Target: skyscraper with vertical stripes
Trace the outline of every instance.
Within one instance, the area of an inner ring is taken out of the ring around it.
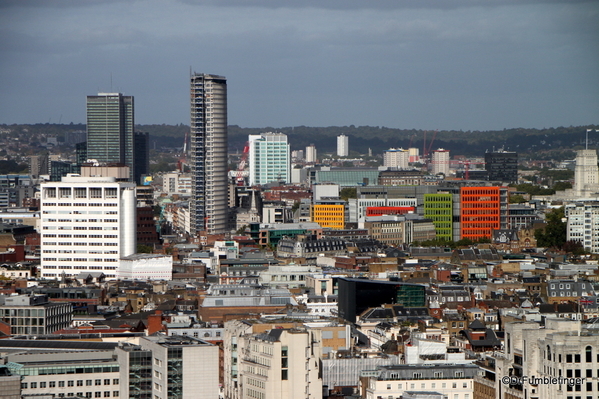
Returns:
[[[135,155],[134,114],[134,96],[125,96],[120,93],[100,93],[94,96],[87,96],[87,158],[96,160],[101,164],[122,164],[130,167],[130,180],[133,181],[135,176]]]
[[[191,233],[196,236],[198,232],[205,231],[209,234],[225,233],[227,225],[228,193],[227,162],[227,86],[226,78],[222,76],[199,73],[192,73],[190,80],[191,114],[190,157],[192,180],[192,199],[190,203]]]

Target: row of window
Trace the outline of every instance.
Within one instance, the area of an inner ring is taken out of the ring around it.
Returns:
[[[48,388],[61,387],[65,387],[65,383],[67,387],[80,386],[84,386],[84,380],[70,380],[66,381],[61,381],[39,382],[39,388],[43,388],[50,387]],[[97,379],[93,380],[91,379],[85,380],[85,386],[92,386],[111,385],[111,380],[113,385],[119,385],[119,379],[115,378],[116,379]],[[22,389],[28,389],[28,387],[32,389],[38,388],[38,382],[33,382],[29,383],[29,387],[27,382],[22,382]]]
[[[66,207],[80,207],[84,206],[95,207],[100,207],[104,206],[109,207],[116,207],[119,205],[116,203],[87,203],[89,204],[81,203],[43,203],[42,206],[45,207],[53,207],[57,206]],[[69,214],[75,213],[73,211],[69,211],[68,215]]]

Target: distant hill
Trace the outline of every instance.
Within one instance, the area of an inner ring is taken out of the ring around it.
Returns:
[[[584,145],[586,129],[595,129],[599,126],[587,126],[534,129],[519,128],[492,131],[426,131],[426,147],[432,149],[443,148],[451,151],[453,155],[481,156],[484,152],[502,148],[523,154],[527,153],[539,156],[548,151],[552,153],[558,150],[571,150]],[[292,150],[303,149],[308,145],[315,144],[320,154],[336,151],[336,137],[341,134],[348,135],[350,150],[364,155],[370,147],[375,155],[393,147],[417,147],[423,150],[425,130],[396,129],[376,126],[310,127],[304,126],[275,128],[271,127],[259,128],[244,128],[234,125],[229,127],[229,150],[233,152],[242,151],[249,135],[272,131],[287,134]],[[18,135],[22,143],[25,138],[43,142],[45,137],[57,137],[60,142],[67,131],[85,131],[85,125],[81,124],[45,124],[28,125],[0,125],[0,135]],[[182,147],[185,134],[190,128],[186,125],[164,125],[136,125],[136,130],[150,133],[151,147],[157,149]],[[593,132],[589,137],[589,144],[595,149],[599,143],[599,135]]]

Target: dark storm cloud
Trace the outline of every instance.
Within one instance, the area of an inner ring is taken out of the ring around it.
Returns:
[[[136,97],[136,121],[140,123],[189,123],[188,70],[226,75],[229,82],[229,120],[243,126],[336,125],[382,125],[396,127],[477,129],[523,126],[531,127],[594,123],[598,100],[597,18],[599,11],[597,2],[521,1],[307,1],[301,2],[244,0],[194,1],[3,1],[0,14],[2,62],[0,72],[3,94],[0,98],[0,123],[31,122],[52,120],[85,121],[84,97],[97,91],[118,90]]]

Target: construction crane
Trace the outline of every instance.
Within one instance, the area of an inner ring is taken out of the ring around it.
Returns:
[[[429,160],[430,162],[429,155],[431,150],[435,139],[438,132],[438,130],[435,130],[432,138],[428,146],[428,148],[426,142],[427,136],[427,132],[425,129],[424,133],[423,146],[423,157],[424,161],[428,168]]]
[[[464,166],[464,178],[465,180],[469,180],[469,176],[470,166],[471,164],[480,165],[484,165],[487,163],[483,162],[479,162],[467,160],[458,162]]]
[[[237,179],[237,186],[244,186],[243,172],[245,168],[249,151],[249,142],[246,142],[246,143],[243,150],[238,167],[237,176],[236,181]]]
[[[181,157],[178,161],[177,164],[177,168],[180,172],[185,173],[184,169],[186,164],[187,152],[187,148],[188,136],[189,132],[187,130],[185,133],[183,148]]]

